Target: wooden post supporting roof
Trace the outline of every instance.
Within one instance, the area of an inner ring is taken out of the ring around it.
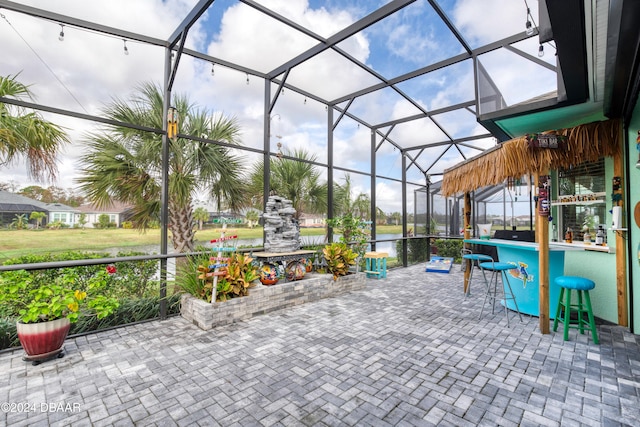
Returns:
[[[628,316],[627,293],[626,282],[627,284],[626,269],[626,253],[623,249],[626,244],[623,232],[615,232],[616,246],[616,280],[617,300],[618,322],[620,326],[628,327]],[[619,177],[623,177],[623,155],[620,153],[613,156],[614,170],[614,176]],[[618,205],[622,207],[624,212],[624,195]],[[614,206],[616,205],[614,201]]]
[[[466,192],[464,195],[464,239],[471,239],[471,202],[470,193]],[[464,295],[467,295],[469,288],[469,282],[471,266],[471,260],[462,260],[466,263],[466,267],[464,273],[463,287]],[[469,244],[464,242],[464,247],[468,248]]]
[[[538,270],[539,292],[539,327],[542,334],[550,334],[549,315],[549,242],[548,217],[540,215],[539,207],[536,211],[536,219],[535,223],[536,229],[536,234],[538,238],[538,251],[539,261]],[[536,172],[535,176],[536,182],[536,190],[540,185],[540,179],[541,173]],[[545,171],[542,175],[547,175],[549,171]]]

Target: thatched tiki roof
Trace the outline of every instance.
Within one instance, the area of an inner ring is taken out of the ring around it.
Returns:
[[[580,125],[576,127],[545,132],[566,137],[561,148],[530,148],[526,136],[519,137],[506,142],[445,171],[441,191],[444,196],[450,196],[458,193],[472,191],[479,188],[504,182],[508,178],[517,178],[526,174],[545,173],[550,170],[564,168],[582,163],[595,161],[602,157],[609,157],[620,153],[621,122],[616,119]]]

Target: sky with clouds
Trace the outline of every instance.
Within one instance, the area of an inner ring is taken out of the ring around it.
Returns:
[[[0,64],[0,75],[19,75],[19,80],[30,85],[38,103],[96,116],[113,97],[127,99],[139,83],[149,81],[161,83],[163,76],[164,49],[108,36],[1,9],[0,37],[3,41],[3,60]],[[253,8],[235,0],[217,0],[189,32],[187,47],[265,74],[317,44],[317,40],[272,19]],[[382,78],[390,79],[465,51],[425,0],[420,0],[338,44],[339,49],[375,70]],[[173,92],[186,93],[196,105],[237,118],[243,130],[243,144],[252,148],[263,148],[264,80],[215,64],[197,59],[182,56]],[[389,88],[356,98],[348,111],[374,125],[421,112],[419,108],[431,110],[474,99],[472,61],[465,61],[397,85],[398,89],[414,97],[417,107]],[[57,13],[166,40],[195,4],[197,0],[111,0],[107,2],[72,0],[33,0],[16,2]],[[522,31],[527,17],[523,0],[440,0],[441,7],[458,28],[472,49]],[[303,147],[326,162],[327,112],[324,105],[287,89],[280,96],[271,116],[271,142],[280,142],[288,149]],[[330,37],[389,1],[365,0],[257,0],[258,3],[322,37]],[[331,101],[381,81],[330,49],[291,70],[287,83]],[[555,75],[511,52],[498,51],[480,58],[510,105],[555,89]],[[445,140],[443,127],[452,138],[487,133],[476,121],[473,111],[459,110],[437,116],[437,125],[427,119],[396,125],[390,137],[407,148]],[[369,129],[346,117],[334,128],[335,165],[365,173],[369,172],[371,138]],[[65,127],[73,140],[61,157],[59,187],[71,187],[77,173],[76,156],[82,153],[85,134],[96,129],[96,124],[79,119],[42,113],[48,119]],[[401,154],[391,144],[383,143],[377,152],[376,173],[395,179],[401,178]],[[376,180],[376,203],[386,212],[401,211],[400,184],[387,178]],[[458,151],[441,145],[422,152],[419,163],[426,167],[440,157],[436,173],[463,160]],[[0,169],[0,183],[13,180],[23,186],[28,185],[24,166]],[[370,193],[370,177],[352,173],[352,182],[357,192]],[[530,54],[537,52],[537,38],[521,42],[517,47]],[[413,166],[408,172],[409,182],[424,183],[426,177]],[[496,143],[491,137],[473,144],[486,149]],[[528,0],[533,15],[537,20],[537,0]],[[466,157],[480,152],[462,147]],[[248,154],[247,165],[259,156]],[[338,170],[335,177],[339,182],[345,174]],[[57,40],[61,29],[65,33],[64,41]],[[130,55],[123,55],[125,43]],[[413,210],[410,196],[408,212]]]

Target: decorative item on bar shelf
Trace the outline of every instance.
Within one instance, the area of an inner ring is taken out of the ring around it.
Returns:
[[[563,135],[558,135],[554,133],[536,133],[534,134],[526,134],[525,136],[527,141],[530,148],[548,148],[555,149],[562,148],[567,140],[567,137]]]

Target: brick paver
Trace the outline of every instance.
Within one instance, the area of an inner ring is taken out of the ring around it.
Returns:
[[[571,341],[563,342],[562,332],[540,335],[537,318],[525,316],[523,323],[512,318],[510,329],[501,310],[478,319],[482,300],[478,285],[470,298],[462,298],[462,272],[455,266],[450,274],[424,273],[424,264],[408,268],[390,270],[386,280],[368,280],[364,290],[263,315],[247,321],[203,331],[179,317],[140,324],[66,340],[66,357],[34,366],[21,360],[21,350],[0,354],[0,403],[10,403],[14,412],[0,411],[0,425],[180,425],[264,426],[341,425],[409,426],[420,425],[545,425],[640,425],[640,337],[619,326],[599,325],[600,346],[571,330]]]

